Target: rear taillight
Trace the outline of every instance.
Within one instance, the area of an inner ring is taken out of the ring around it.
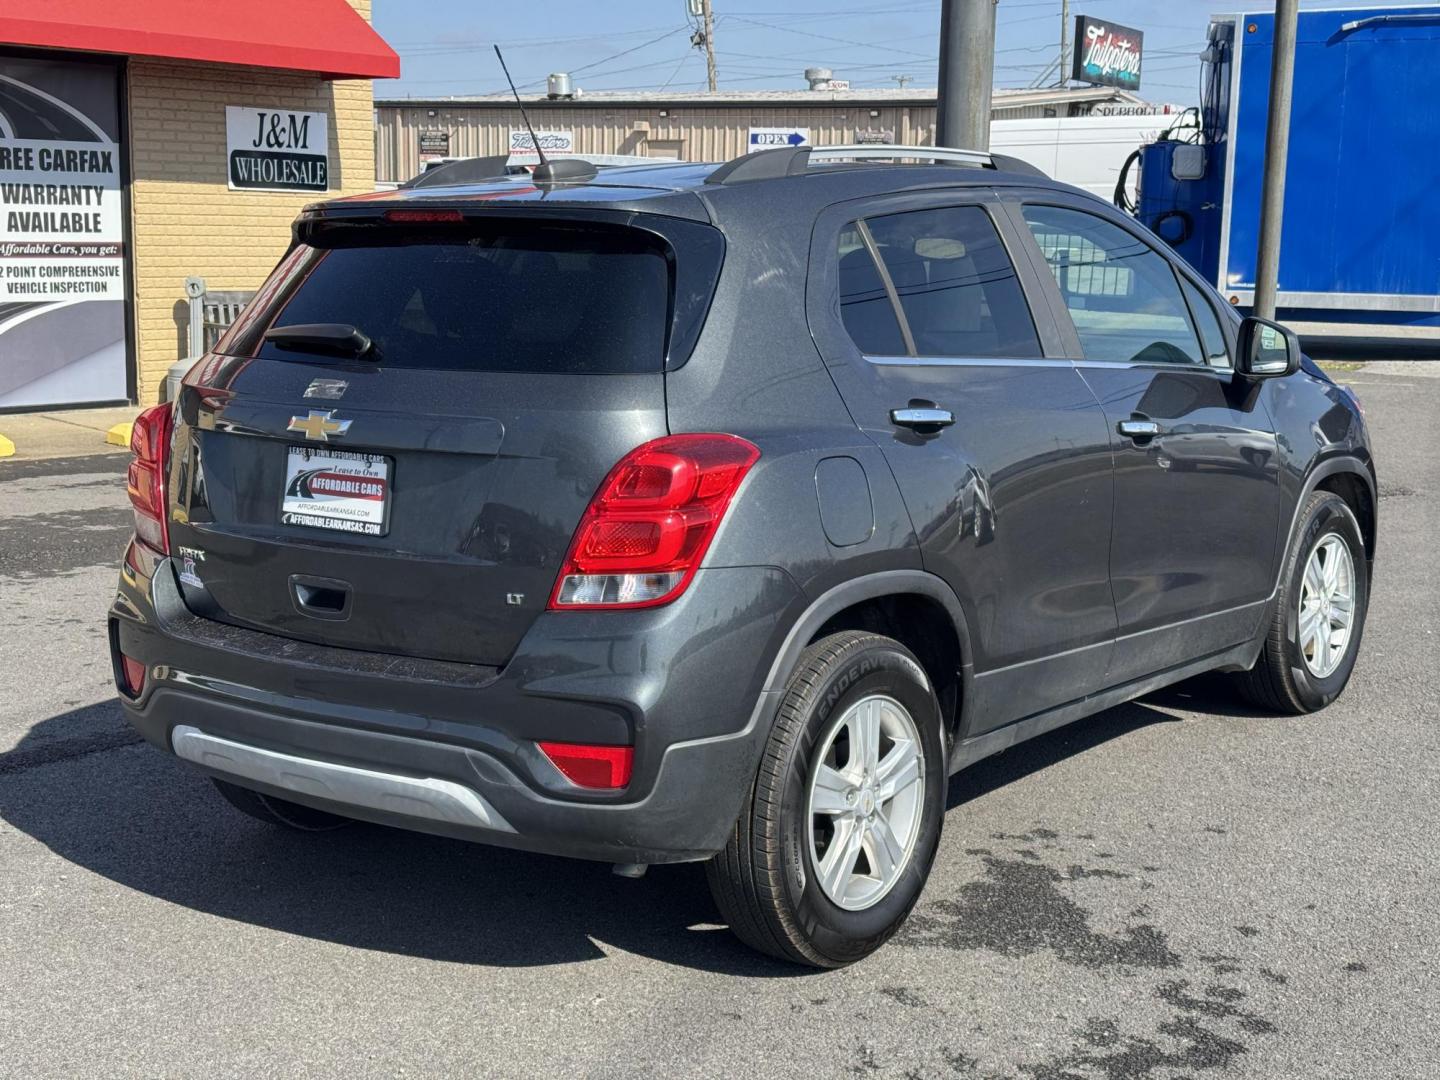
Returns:
[[[127,490],[134,512],[134,528],[137,539],[161,555],[168,554],[168,530],[166,522],[165,481],[173,422],[171,405],[152,406],[139,414],[133,425],[130,444],[132,456],[127,475]]]
[[[551,597],[550,608],[633,608],[663,604],[681,594],[691,580],[747,471],[761,455],[757,447],[743,439],[725,434],[684,434],[649,441],[626,455],[606,477],[581,519]]]
[[[539,742],[539,746],[549,760],[573,783],[582,787],[596,789],[620,789],[628,785],[632,773],[633,759],[633,747],[547,742]]]

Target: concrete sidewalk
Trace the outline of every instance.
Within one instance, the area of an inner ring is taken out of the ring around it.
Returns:
[[[128,449],[130,426],[139,410],[137,406],[117,407],[0,415],[0,460],[28,460],[123,452]]]

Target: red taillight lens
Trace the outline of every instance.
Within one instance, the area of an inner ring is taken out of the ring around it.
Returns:
[[[132,456],[127,475],[127,491],[134,510],[134,525],[137,539],[160,554],[168,554],[168,530],[166,522],[165,481],[173,422],[171,405],[154,406],[140,413],[133,425],[130,445]]]
[[[122,671],[126,687],[132,697],[139,697],[143,690],[146,673],[146,666],[138,661],[122,654],[121,659]]]
[[[633,763],[633,746],[606,746],[549,742],[539,742],[538,746],[565,776],[578,786],[595,789],[623,789],[631,778]]]
[[[580,521],[551,598],[550,608],[631,608],[665,604],[684,591],[704,555],[738,487],[761,452],[745,439],[723,434],[688,434],[664,437],[644,444],[627,454],[606,477]]]

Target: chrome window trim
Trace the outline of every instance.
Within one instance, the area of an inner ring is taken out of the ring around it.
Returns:
[[[1069,358],[1043,357],[959,357],[937,356],[897,356],[861,354],[867,362],[877,366],[987,367],[1007,367],[1019,365],[1035,365],[1049,367],[1073,367],[1075,362]]]

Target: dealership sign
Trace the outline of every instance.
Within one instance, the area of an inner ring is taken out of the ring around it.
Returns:
[[[282,109],[226,106],[227,157],[230,189],[242,190],[324,191],[329,188],[328,120],[324,113],[300,112]]]
[[[572,130],[537,130],[532,140],[530,131],[523,129],[511,129],[508,150],[510,162],[522,164],[538,164],[539,160],[535,147],[537,140],[542,151],[548,156],[570,155],[574,153],[574,139]]]
[[[127,396],[126,285],[128,274],[122,189],[128,149],[120,140],[120,69],[107,61],[0,56],[0,411],[124,400]]]
[[[1076,17],[1075,42],[1071,78],[1078,81],[1135,91],[1139,89],[1143,46],[1143,32],[1109,22],[1082,15]]]

